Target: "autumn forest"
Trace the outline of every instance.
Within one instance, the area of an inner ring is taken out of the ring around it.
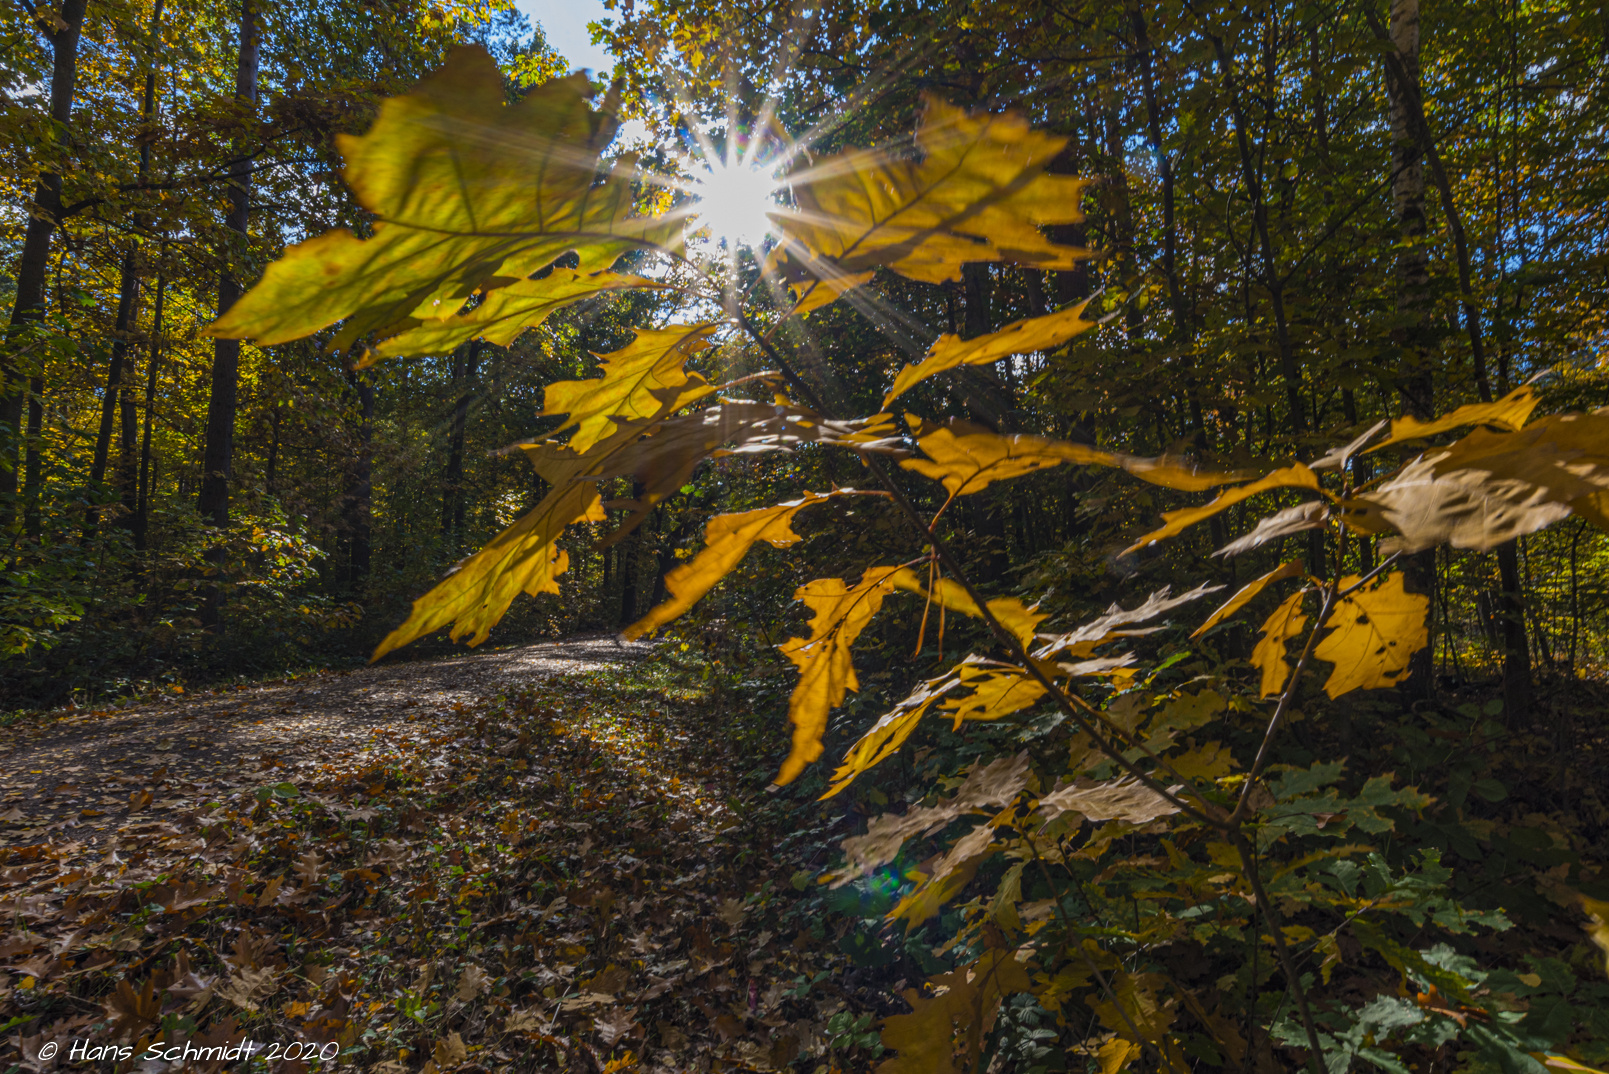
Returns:
[[[644,1072],[1544,1074],[1609,1070],[1609,14],[1584,2],[1069,3],[609,0],[587,31],[610,67],[580,67],[544,28],[544,6],[503,0],[19,0],[0,10],[0,300],[0,786],[0,1074],[110,1063],[117,1071]]]

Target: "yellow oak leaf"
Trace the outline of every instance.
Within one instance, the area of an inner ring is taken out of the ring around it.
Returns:
[[[455,48],[444,66],[408,94],[383,101],[373,127],[363,136],[337,135],[347,185],[375,220],[370,238],[339,228],[294,246],[268,268],[260,282],[208,330],[229,338],[253,337],[265,345],[299,339],[344,320],[331,349],[341,349],[372,333],[382,338],[459,315],[469,297],[517,284],[565,286],[559,272],[540,282],[528,279],[568,252],[578,255],[577,271],[586,275],[610,269],[623,253],[646,248],[679,249],[683,227],[682,215],[635,216],[635,161],[625,157],[599,182],[600,158],[618,126],[611,103],[596,111],[588,104],[589,82],[585,74],[551,80],[529,90],[517,103],[507,105],[504,76],[484,47]],[[430,335],[428,346],[444,350],[479,333],[477,325],[463,323],[458,332]],[[545,288],[524,286],[527,300]]]
[[[987,365],[1012,355],[1053,349],[1095,326],[1096,322],[1085,320],[1082,315],[1090,300],[1086,300],[1073,307],[1048,315],[1016,321],[995,332],[965,340],[954,334],[941,335],[919,363],[904,365],[882,403],[884,410],[897,397],[922,380],[961,365]]]
[[[508,346],[525,330],[539,326],[556,310],[608,292],[632,289],[667,289],[673,285],[636,276],[603,272],[589,275],[559,270],[542,279],[522,280],[488,292],[481,303],[467,312],[456,313],[443,319],[409,320],[410,325],[372,347],[358,365],[365,368],[380,359],[413,354],[445,354],[466,339],[480,338],[498,346]]]
[[[868,569],[852,588],[837,578],[816,580],[798,589],[794,595],[812,610],[809,639],[791,638],[778,648],[800,671],[800,678],[789,701],[789,721],[793,724],[792,747],[773,782],[780,787],[794,780],[822,751],[821,739],[831,709],[842,703],[848,690],[859,690],[851,655],[851,646],[893,588],[891,576],[903,568],[881,567]]]
[[[703,547],[695,558],[665,574],[665,587],[671,597],[621,633],[629,640],[635,640],[655,630],[685,613],[741,561],[756,542],[763,541],[777,547],[786,547],[802,539],[791,528],[792,520],[800,509],[829,500],[835,493],[818,494],[807,492],[799,499],[760,509],[715,516],[706,524]]]
[[[1040,227],[1082,221],[1080,198],[1088,180],[1046,173],[1046,168],[1067,143],[1065,138],[1034,131],[1021,114],[971,114],[928,96],[916,138],[917,158],[901,147],[850,150],[816,159],[787,177],[798,209],[771,214],[785,247],[808,271],[827,279],[885,266],[911,279],[934,283],[959,279],[963,263],[1004,262],[1063,271],[1094,255],[1090,250],[1051,243]]]
[[[927,458],[906,459],[900,466],[941,482],[952,498],[979,492],[995,481],[1009,479],[1066,462],[1082,447],[1025,435],[1002,435],[966,422],[938,423],[926,422],[914,415],[906,415]],[[1084,448],[1089,461],[1105,462],[1115,458],[1107,453]]]
[[[954,728],[958,730],[963,721],[994,720],[1032,706],[1046,695],[1047,690],[1021,667],[973,666],[963,664],[959,669],[959,682],[962,687],[971,689],[971,694],[946,700],[940,707],[953,714]]]
[[[1148,545],[1177,534],[1194,524],[1217,514],[1260,493],[1282,488],[1300,488],[1319,490],[1317,475],[1308,467],[1300,462],[1289,467],[1277,470],[1256,481],[1227,490],[1207,504],[1163,513],[1164,526],[1142,536],[1124,552],[1131,553]]]
[[[545,390],[543,416],[565,414],[568,418],[555,432],[577,427],[569,442],[571,449],[581,453],[610,434],[619,419],[636,419],[671,412],[715,391],[701,375],[685,373],[685,362],[710,346],[708,337],[718,325],[710,323],[638,330],[632,342],[619,350],[601,355],[603,378],[551,383]]]
[[[947,609],[975,618],[982,618],[978,608],[963,586],[951,579],[939,578],[930,590],[924,586],[916,574],[908,569],[902,569],[892,577],[896,588],[921,595]],[[987,601],[985,606],[994,618],[1026,647],[1031,643],[1038,625],[1048,616],[1037,611],[1038,605],[1026,606],[1017,598],[1006,597]]]
[[[833,773],[831,785],[820,798],[825,799],[840,793],[855,777],[893,755],[912,734],[929,708],[948,692],[959,685],[959,679],[952,671],[923,683],[866,731],[847,753],[843,762]]]
[[[1283,564],[1249,583],[1238,591],[1191,634],[1192,638],[1197,637],[1237,612],[1253,599],[1267,586],[1283,579],[1302,576],[1305,568],[1301,560],[1294,560]]]
[[[1391,421],[1391,432],[1386,439],[1368,449],[1371,453],[1401,441],[1427,438],[1453,429],[1476,424],[1496,426],[1512,432],[1522,428],[1540,401],[1532,388],[1526,384],[1494,402],[1465,405],[1446,415],[1423,423],[1410,415]]]
[[[879,1065],[876,1074],[958,1074],[962,1070],[972,1070],[995,1023],[1005,996],[1033,989],[1024,964],[1017,961],[1015,950],[987,950],[980,958],[953,971],[931,978],[935,998],[925,999],[917,988],[906,989],[903,994],[913,1013],[885,1018],[881,1032],[882,1044],[896,1054]],[[956,1066],[956,1052],[960,1052],[963,1066]]]
[[[1371,689],[1394,686],[1407,674],[1410,656],[1428,644],[1428,597],[1405,592],[1404,573],[1396,572],[1336,602],[1327,624],[1332,629],[1314,648],[1314,655],[1335,665],[1323,689],[1332,699],[1355,689]],[[1360,576],[1349,576],[1338,583],[1344,589],[1358,582]]]
[[[1272,612],[1262,627],[1262,636],[1253,649],[1250,662],[1262,671],[1259,698],[1275,696],[1283,690],[1290,673],[1290,667],[1286,659],[1286,643],[1301,632],[1308,620],[1301,610],[1303,600],[1308,590],[1304,588],[1292,594]]]

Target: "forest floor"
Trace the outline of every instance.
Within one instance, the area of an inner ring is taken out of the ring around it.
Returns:
[[[881,1050],[867,1024],[888,1006],[889,989],[865,987],[801,896],[831,851],[828,829],[846,819],[765,794],[763,772],[719,726],[708,693],[668,655],[603,636],[147,700],[116,710],[59,713],[9,728],[0,755],[0,909],[11,926],[0,938],[0,1071],[66,1069],[126,1047],[141,1070],[179,1069],[186,1061],[179,1047],[250,1047],[277,1070],[358,1065],[387,1074],[457,1070],[831,1070],[864,1064]],[[218,1070],[239,1057],[226,1051],[187,1061],[194,1070]]]

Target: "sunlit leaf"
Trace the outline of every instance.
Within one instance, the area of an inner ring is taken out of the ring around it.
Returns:
[[[1164,526],[1141,537],[1125,551],[1132,552],[1179,533],[1193,525],[1263,492],[1284,488],[1319,489],[1317,475],[1304,464],[1296,463],[1289,467],[1277,470],[1254,482],[1224,491],[1208,504],[1163,513]]]
[[[1190,637],[1197,637],[1240,610],[1269,585],[1284,579],[1302,576],[1305,567],[1299,559],[1282,564],[1244,586],[1210,616]]]
[[[1426,438],[1461,427],[1477,424],[1495,426],[1513,432],[1522,428],[1540,401],[1531,387],[1526,385],[1493,402],[1465,405],[1446,415],[1423,423],[1410,415],[1391,421],[1390,436],[1368,450],[1372,452],[1403,441]]]
[[[848,690],[859,690],[850,652],[853,643],[894,587],[891,576],[902,568],[880,567],[868,569],[854,586],[846,586],[842,579],[818,579],[800,588],[794,595],[812,610],[809,638],[791,638],[778,648],[800,671],[800,678],[789,700],[789,721],[793,724],[792,747],[773,783],[785,786],[822,753],[821,739],[831,709],[842,704]]]
[[[894,399],[922,380],[961,365],[987,365],[1012,355],[1052,349],[1095,326],[1096,322],[1084,320],[1082,315],[1088,304],[1087,300],[1069,309],[1038,317],[1016,321],[995,332],[965,340],[954,334],[941,335],[918,364],[906,364],[898,374],[882,405],[886,410]]]
[[[705,527],[703,549],[689,562],[665,574],[665,587],[671,597],[621,633],[629,640],[635,640],[663,626],[686,612],[740,562],[756,542],[763,541],[777,547],[786,547],[802,539],[791,527],[794,516],[805,507],[826,501],[838,493],[817,494],[808,492],[799,499],[760,509],[714,516]]]
[[[292,247],[266,271],[261,281],[209,330],[218,336],[255,338],[263,345],[299,339],[340,321],[346,322],[332,346],[340,349],[374,332],[381,338],[459,314],[467,299],[527,280],[568,252],[577,254],[582,275],[611,269],[622,253],[651,247],[676,248],[684,225],[680,217],[635,217],[634,162],[626,158],[599,181],[600,157],[617,127],[611,110],[595,111],[586,103],[590,87],[585,74],[548,81],[506,105],[503,75],[490,55],[478,45],[453,50],[445,66],[406,95],[386,100],[367,135],[337,135],[348,186],[376,222],[366,239],[340,228]],[[545,289],[530,285],[521,289],[529,301]],[[562,288],[566,278],[554,273],[548,288]]]
[[[1583,911],[1587,914],[1589,922],[1585,927],[1591,940],[1604,954],[1604,966],[1606,974],[1609,974],[1609,900],[1601,900],[1582,895],[1580,900]]]
[[[798,210],[772,214],[787,251],[813,273],[827,279],[885,266],[910,278],[931,283],[959,279],[962,265],[969,262],[1006,262],[1046,269],[1070,269],[1093,254],[1088,250],[1052,243],[1040,226],[1081,222],[1080,197],[1089,180],[1046,174],[1045,169],[1063,148],[1067,139],[1034,131],[1020,114],[972,115],[928,96],[916,141],[920,159],[896,148],[856,149],[818,159],[788,178]]]
[[[1299,635],[1308,620],[1301,610],[1307,589],[1292,594],[1275,609],[1263,624],[1261,638],[1253,648],[1250,663],[1261,670],[1260,699],[1275,696],[1283,690],[1291,670],[1286,658],[1286,645],[1289,640]]]
[[[975,618],[982,618],[978,608],[963,586],[951,579],[939,578],[929,590],[913,571],[904,569],[892,577],[896,588],[921,595],[942,607]],[[1049,616],[1037,611],[1038,605],[1026,606],[1018,598],[1006,597],[987,601],[986,606],[991,615],[1026,647],[1032,642],[1038,624]]]
[[[618,419],[633,419],[674,410],[714,391],[701,375],[685,373],[685,362],[710,346],[708,336],[718,327],[712,323],[638,330],[633,341],[617,351],[602,355],[602,378],[551,383],[545,391],[543,415],[569,415],[556,431],[577,427],[568,444],[576,451],[584,451],[611,433]]]
[[[963,696],[953,696],[942,703],[941,708],[951,713],[956,730],[966,721],[995,720],[1034,705],[1046,695],[1046,689],[1023,668],[1006,666],[981,666],[964,664],[959,667],[960,686],[973,692]]]
[[[1397,571],[1336,602],[1327,624],[1332,630],[1319,641],[1313,655],[1336,665],[1323,688],[1332,699],[1355,689],[1373,689],[1396,685],[1407,673],[1410,656],[1428,644],[1428,597],[1404,590],[1405,574]],[[1359,576],[1349,576],[1338,583],[1343,589],[1357,583]]]
[[[847,787],[859,774],[872,768],[897,752],[914,731],[929,708],[945,694],[959,685],[959,680],[953,671],[923,683],[881,718],[856,742],[832,777],[832,783],[821,798],[833,797]]]
[[[1337,471],[1344,470],[1351,457],[1388,425],[1387,420],[1381,420],[1346,445],[1333,448],[1323,456],[1310,464],[1310,468],[1316,471],[1332,470]]]
[[[476,308],[441,319],[408,319],[405,327],[370,350],[359,366],[368,366],[380,359],[404,355],[448,353],[462,342],[478,337],[498,346],[508,346],[525,330],[539,326],[554,311],[602,294],[629,289],[665,289],[672,285],[635,276],[605,272],[589,275],[560,270],[538,280],[523,280],[489,292]]]

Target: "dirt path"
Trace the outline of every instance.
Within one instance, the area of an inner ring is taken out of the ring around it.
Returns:
[[[601,670],[642,659],[653,649],[649,643],[622,643],[613,636],[575,638],[442,659],[391,663],[213,692],[170,696],[113,709],[73,712],[0,733],[0,846],[28,844],[51,833],[93,845],[129,818],[131,788],[174,775],[216,793],[230,791],[268,767],[292,779],[298,771],[361,752],[378,730],[547,677]],[[157,815],[180,803],[158,799],[139,809]]]

